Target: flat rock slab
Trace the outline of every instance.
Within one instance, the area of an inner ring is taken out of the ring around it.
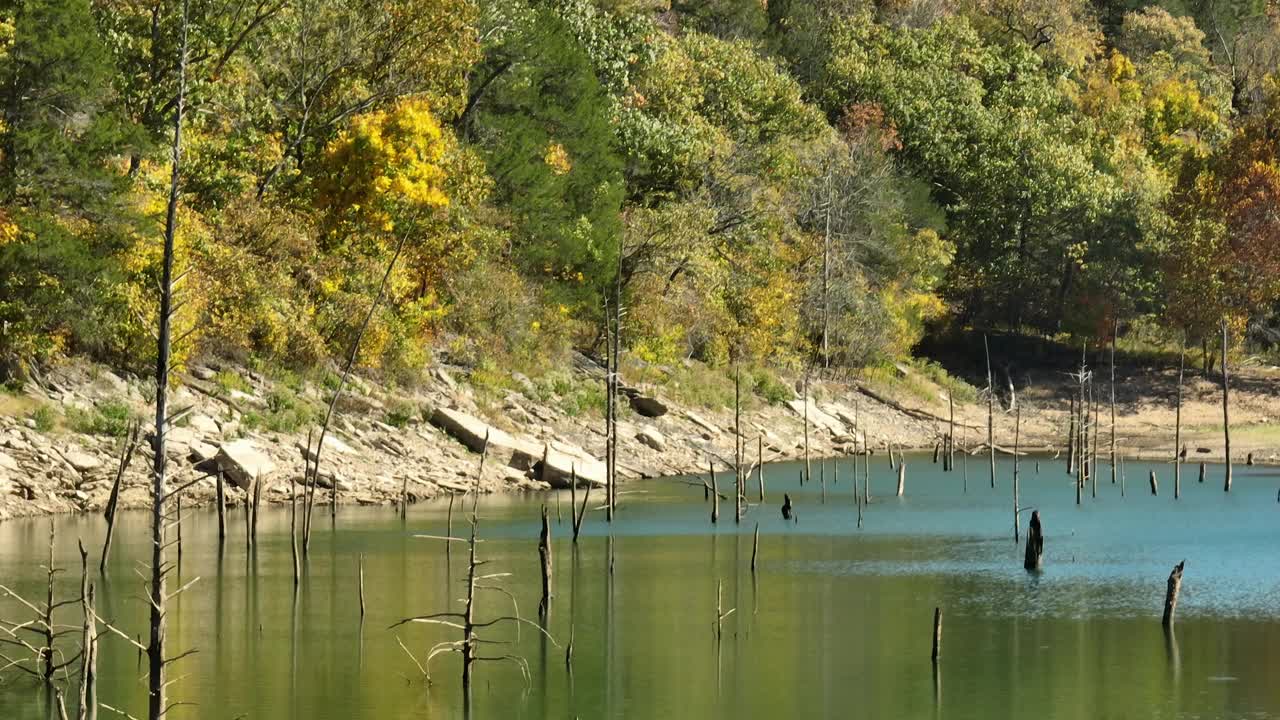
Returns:
[[[256,479],[265,479],[276,470],[276,466],[267,454],[258,448],[251,440],[243,439],[221,444],[214,459],[218,467],[232,484],[242,489],[249,489]]]
[[[807,416],[809,423],[817,427],[822,428],[834,433],[844,434],[847,430],[841,421],[822,410],[810,399],[796,399],[786,403],[801,419]]]
[[[579,487],[589,484],[599,487],[604,487],[606,483],[606,464],[593,458],[568,453],[554,447],[546,447],[544,458],[540,458],[534,465],[534,475],[554,488],[561,489],[570,488],[571,478],[575,476]]]
[[[659,452],[665,450],[666,445],[666,441],[663,435],[653,427],[643,427],[635,436],[639,442]]]
[[[431,423],[453,437],[474,452],[485,452],[486,436],[488,443],[488,454],[499,462],[523,470],[529,468],[535,460],[540,460],[543,452],[543,445],[531,439],[514,436],[473,416],[455,409],[437,407],[431,417]]]
[[[91,471],[101,467],[103,463],[99,458],[84,452],[77,449],[70,449],[63,456],[70,465],[76,470],[82,473]]]

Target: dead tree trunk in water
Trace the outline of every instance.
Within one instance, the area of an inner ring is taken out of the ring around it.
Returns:
[[[1180,434],[1181,426],[1181,414],[1185,366],[1186,344],[1186,334],[1184,330],[1180,351],[1180,360],[1175,417],[1175,438],[1174,457],[1175,479],[1175,499],[1180,498],[1180,488],[1181,466],[1182,459]]]
[[[1221,361],[1223,400],[1224,438],[1224,460],[1225,464],[1224,487],[1224,492],[1230,492],[1232,483],[1232,465],[1230,441],[1229,404],[1228,342],[1228,331],[1225,317],[1221,320],[1222,342],[1222,356]]]
[[[1110,465],[1111,481],[1114,486],[1117,481],[1116,423],[1115,365],[1118,328],[1118,322],[1114,322],[1113,327],[1110,360],[1110,409],[1111,413],[1110,430]]]
[[[1076,397],[1074,388],[1070,396],[1069,411],[1070,419],[1068,441],[1068,452],[1067,475],[1075,475],[1076,471],[1076,456],[1077,448],[1076,437],[1077,433],[1076,426]]]
[[[758,481],[758,501],[763,504],[765,500],[765,479],[764,475],[765,471],[763,457],[763,435],[758,435],[758,459],[757,463]]]
[[[118,503],[123,477],[138,446],[140,433],[140,425],[135,422],[131,422],[127,431],[121,454],[104,514],[107,525],[99,568],[101,573],[105,575],[113,539],[116,515],[118,508]]]
[[[1149,483],[1151,494],[1154,496],[1158,495],[1158,483],[1156,474],[1154,470],[1151,470],[1149,474]]]
[[[932,647],[931,658],[932,662],[936,664],[940,658],[942,630],[942,611],[940,607],[936,607],[933,620],[932,639]]]
[[[988,435],[990,478],[991,488],[995,488],[995,480],[996,466],[993,421],[994,411],[994,390],[989,349],[988,338],[984,333],[984,349],[986,357],[988,388]]]
[[[80,661],[80,679],[78,691],[78,707],[77,720],[96,720],[97,714],[96,681],[97,661],[97,627],[95,607],[95,588],[88,580],[87,554],[81,542],[79,548],[82,567],[81,602],[83,619]]]
[[[550,526],[547,509],[544,504],[542,511],[542,523],[538,546],[541,564],[542,586],[542,595],[539,607],[539,614],[545,618],[550,608],[553,559],[550,542]]]
[[[1019,454],[1020,432],[1020,423],[1021,407],[1019,406],[1015,412],[1015,437],[1013,461],[1014,465],[1013,470],[1013,519],[1015,543],[1019,542],[1020,527],[1019,500]]]
[[[1043,550],[1043,539],[1041,522],[1038,511],[1033,511],[1029,525],[1028,536],[1024,558],[1024,568],[1029,571],[1038,571],[1042,568]]]
[[[947,441],[947,460],[945,470],[949,472],[954,470],[955,421],[954,402],[953,392],[948,390],[949,414],[949,427]]]
[[[803,422],[804,451],[805,469],[802,478],[802,484],[811,480],[808,407],[809,407],[809,383],[810,369],[806,367],[803,383],[803,401],[804,405]]]
[[[181,173],[182,132],[186,107],[186,82],[189,2],[182,0],[177,76],[178,85],[174,112],[170,182],[166,214],[160,287],[159,326],[157,339],[155,421],[153,446],[152,533],[151,573],[148,595],[149,616],[148,671],[148,720],[159,720],[167,710],[165,670],[168,661],[164,653],[166,634],[166,578],[171,569],[166,560],[166,484],[167,462],[166,446],[168,417],[167,412],[167,396],[171,359],[171,325],[173,313],[173,272],[177,218]]]
[[[1167,588],[1162,619],[1162,626],[1168,628],[1173,625],[1176,608],[1185,563],[1185,559],[1174,567],[1167,581]]]
[[[897,491],[896,493],[897,497],[902,497],[904,493],[905,475],[906,467],[905,462],[900,462],[898,466],[897,483]]]
[[[715,474],[714,465],[714,461],[709,461],[709,465],[708,469],[712,491],[712,509],[711,522],[717,525],[719,517],[719,503],[718,482]]]

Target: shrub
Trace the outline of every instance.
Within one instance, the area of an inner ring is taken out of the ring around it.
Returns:
[[[47,433],[51,431],[56,427],[58,419],[56,411],[50,406],[46,404],[41,404],[30,412],[28,417],[34,421],[36,431],[43,433]]]
[[[128,405],[121,401],[110,400],[98,404],[91,410],[83,410],[76,408],[68,409],[66,416],[70,428],[75,432],[113,437],[123,437],[128,431],[129,424],[135,414]]]

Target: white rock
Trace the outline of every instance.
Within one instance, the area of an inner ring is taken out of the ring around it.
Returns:
[[[190,447],[190,457],[194,463],[206,462],[216,457],[218,450],[216,446],[200,441],[194,441]]]
[[[482,452],[488,437],[488,454],[500,462],[521,469],[527,469],[536,459],[540,459],[542,454],[542,445],[532,439],[514,436],[490,425],[479,419],[457,410],[441,407],[437,407],[431,417],[431,423],[461,442],[474,452]]]
[[[337,437],[330,433],[326,433],[323,443],[323,447],[322,458],[324,452],[335,453],[342,455],[350,455],[356,452],[352,447]],[[299,440],[294,444],[307,460],[315,460],[313,454],[308,448],[305,440]]]
[[[802,418],[806,416],[806,403],[808,422],[817,427],[826,429],[834,433],[846,433],[846,427],[836,418],[822,410],[809,398],[789,401],[786,403],[796,414]]]
[[[216,420],[206,415],[200,414],[194,414],[189,421],[189,426],[196,432],[204,436],[217,435],[222,431]]]
[[[102,462],[99,458],[84,452],[77,449],[72,449],[65,453],[64,457],[73,468],[82,473],[91,471],[101,467]]]
[[[544,459],[540,459],[534,466],[534,475],[554,488],[569,488],[571,477],[575,475],[579,486],[589,483],[598,487],[605,486],[606,468],[604,463],[593,458],[585,458],[548,447]]]
[[[219,468],[231,483],[243,489],[250,488],[255,479],[264,479],[272,474],[276,469],[274,462],[249,439],[243,439],[221,444],[215,458]]]
[[[636,435],[636,439],[643,444],[655,450],[660,452],[665,450],[666,444],[664,436],[654,428],[650,427],[643,427]]]
[[[192,369],[192,375],[201,380],[210,381],[215,379],[217,375],[217,372],[211,368],[200,366]]]
[[[20,469],[19,465],[13,457],[4,453],[0,453],[0,469],[2,469],[14,472],[18,472]]]

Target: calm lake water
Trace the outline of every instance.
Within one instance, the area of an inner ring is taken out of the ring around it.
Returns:
[[[730,503],[712,527],[702,491],[676,480],[628,484],[618,519],[609,528],[601,512],[589,513],[577,551],[571,550],[568,494],[561,496],[563,522],[554,522],[555,578],[549,629],[562,647],[574,631],[573,672],[566,672],[564,653],[530,628],[492,630],[490,655],[523,655],[530,676],[512,663],[477,664],[473,718],[1081,718],[1280,718],[1280,477],[1274,469],[1237,467],[1233,492],[1221,492],[1221,468],[1210,466],[1206,483],[1197,485],[1195,465],[1184,471],[1182,499],[1172,499],[1172,468],[1160,465],[1161,496],[1149,495],[1144,463],[1126,464],[1127,498],[1102,465],[1097,496],[1078,508],[1061,460],[1022,460],[1022,504],[1041,511],[1046,539],[1045,572],[1028,575],[1012,537],[1011,461],[1002,459],[993,491],[984,458],[970,458],[966,492],[962,472],[943,473],[925,457],[908,457],[907,496],[894,498],[895,475],[882,458],[872,460],[872,503],[859,530],[845,463],[822,504],[818,482],[799,488],[796,464],[768,467],[768,502],[735,527]],[[171,700],[186,701],[170,717],[232,719],[462,718],[459,656],[436,657],[429,688],[397,638],[421,660],[434,643],[458,638],[458,631],[438,626],[388,627],[403,617],[459,608],[467,549],[414,535],[445,533],[447,503],[412,507],[406,521],[389,509],[340,508],[335,531],[324,508],[317,508],[317,528],[300,590],[292,588],[287,510],[263,512],[256,553],[245,555],[242,514],[232,513],[227,547],[219,554],[212,511],[188,514],[180,582],[201,579],[171,605],[168,651],[199,650],[172,668]],[[481,498],[481,556],[514,596],[524,617],[536,618],[540,587],[537,535],[542,502],[557,516],[555,495]],[[130,634],[146,634],[142,583],[135,571],[147,557],[146,515],[129,514],[118,529],[109,581],[99,580],[99,611]],[[42,598],[48,520],[0,522],[0,581],[31,599]],[[99,700],[137,715],[145,715],[145,666],[120,638],[103,638]],[[61,592],[78,593],[77,536],[97,553],[104,527],[99,517],[56,518]],[[31,720],[50,718],[48,701],[33,682],[9,672],[0,683],[0,719]],[[1175,634],[1168,639],[1159,625],[1166,579],[1174,563],[1187,560]],[[934,606],[944,608],[943,654],[936,677],[929,656]],[[489,592],[480,606],[480,619],[511,613],[512,599]],[[356,577],[358,556],[364,554],[369,615],[360,622]],[[784,523],[778,509],[785,491],[796,502],[799,523]],[[727,616],[719,644],[714,633],[718,584]],[[755,523],[761,528],[758,573],[749,569]],[[0,618],[24,615],[11,600],[0,600]],[[454,520],[455,535],[465,528],[460,502]],[[78,626],[78,607],[63,616]]]

